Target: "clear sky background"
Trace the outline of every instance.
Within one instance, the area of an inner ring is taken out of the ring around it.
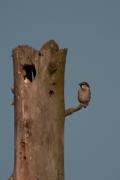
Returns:
[[[13,81],[13,67],[11,55],[13,48],[20,44],[27,44],[35,48],[39,49],[43,43],[50,39],[55,39],[62,48],[68,47],[68,52],[66,65],[65,82],[65,102],[66,108],[77,104],[77,98],[78,83],[84,80],[88,81],[91,86],[92,96],[92,100],[90,105],[87,109],[77,112],[66,118],[65,125],[65,180],[120,180],[120,104],[119,106],[120,98],[120,0],[34,0],[0,0],[0,84],[1,82],[0,89],[0,180],[7,180],[13,170],[14,154],[14,115],[13,108],[10,104],[13,98],[10,91]]]

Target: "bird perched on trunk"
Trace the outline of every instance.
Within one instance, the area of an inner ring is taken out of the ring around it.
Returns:
[[[81,106],[83,106],[85,109],[87,107],[90,101],[91,97],[90,85],[86,82],[84,81],[80,83],[79,82],[80,89],[79,87],[78,94],[78,101],[80,102]]]

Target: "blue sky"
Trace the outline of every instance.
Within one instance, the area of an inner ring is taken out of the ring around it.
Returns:
[[[88,81],[91,85],[92,97],[91,104],[87,109],[77,112],[66,118],[65,125],[65,180],[71,180],[75,179],[86,180],[120,180],[120,129],[119,131],[120,124],[120,112],[119,108],[120,96],[120,82],[119,78],[120,74],[120,1],[116,0],[63,0],[59,1],[55,0],[33,0],[20,1],[14,0],[9,1],[5,0],[0,0],[0,20],[1,24],[0,31],[0,83],[1,81],[0,92],[1,105],[0,112],[0,160],[1,164],[0,171],[0,180],[7,180],[13,169],[14,153],[14,111],[10,104],[13,98],[10,91],[13,81],[13,67],[11,54],[13,48],[20,44],[27,44],[35,48],[39,49],[44,42],[50,39],[55,39],[62,48],[68,48],[65,77],[65,104],[67,108],[78,103],[77,98],[78,83],[84,80]]]

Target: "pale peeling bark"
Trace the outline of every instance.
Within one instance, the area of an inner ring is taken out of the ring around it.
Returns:
[[[64,99],[64,78],[65,62],[67,51],[67,49],[59,49],[59,48],[55,41],[51,40],[44,44],[40,51],[34,49],[28,46],[19,46],[13,50],[14,77],[14,96],[15,118],[15,159],[14,170],[12,178],[15,180],[64,180],[64,122],[65,118]]]

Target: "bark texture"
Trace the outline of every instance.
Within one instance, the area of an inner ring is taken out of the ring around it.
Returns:
[[[19,46],[13,50],[14,77],[14,96],[15,118],[15,161],[14,170],[12,178],[15,180],[64,180],[64,122],[65,118],[64,99],[64,78],[65,62],[67,51],[67,49],[60,49],[56,42],[54,40],[50,40],[42,46],[42,47],[39,51],[32,48],[28,46]]]

